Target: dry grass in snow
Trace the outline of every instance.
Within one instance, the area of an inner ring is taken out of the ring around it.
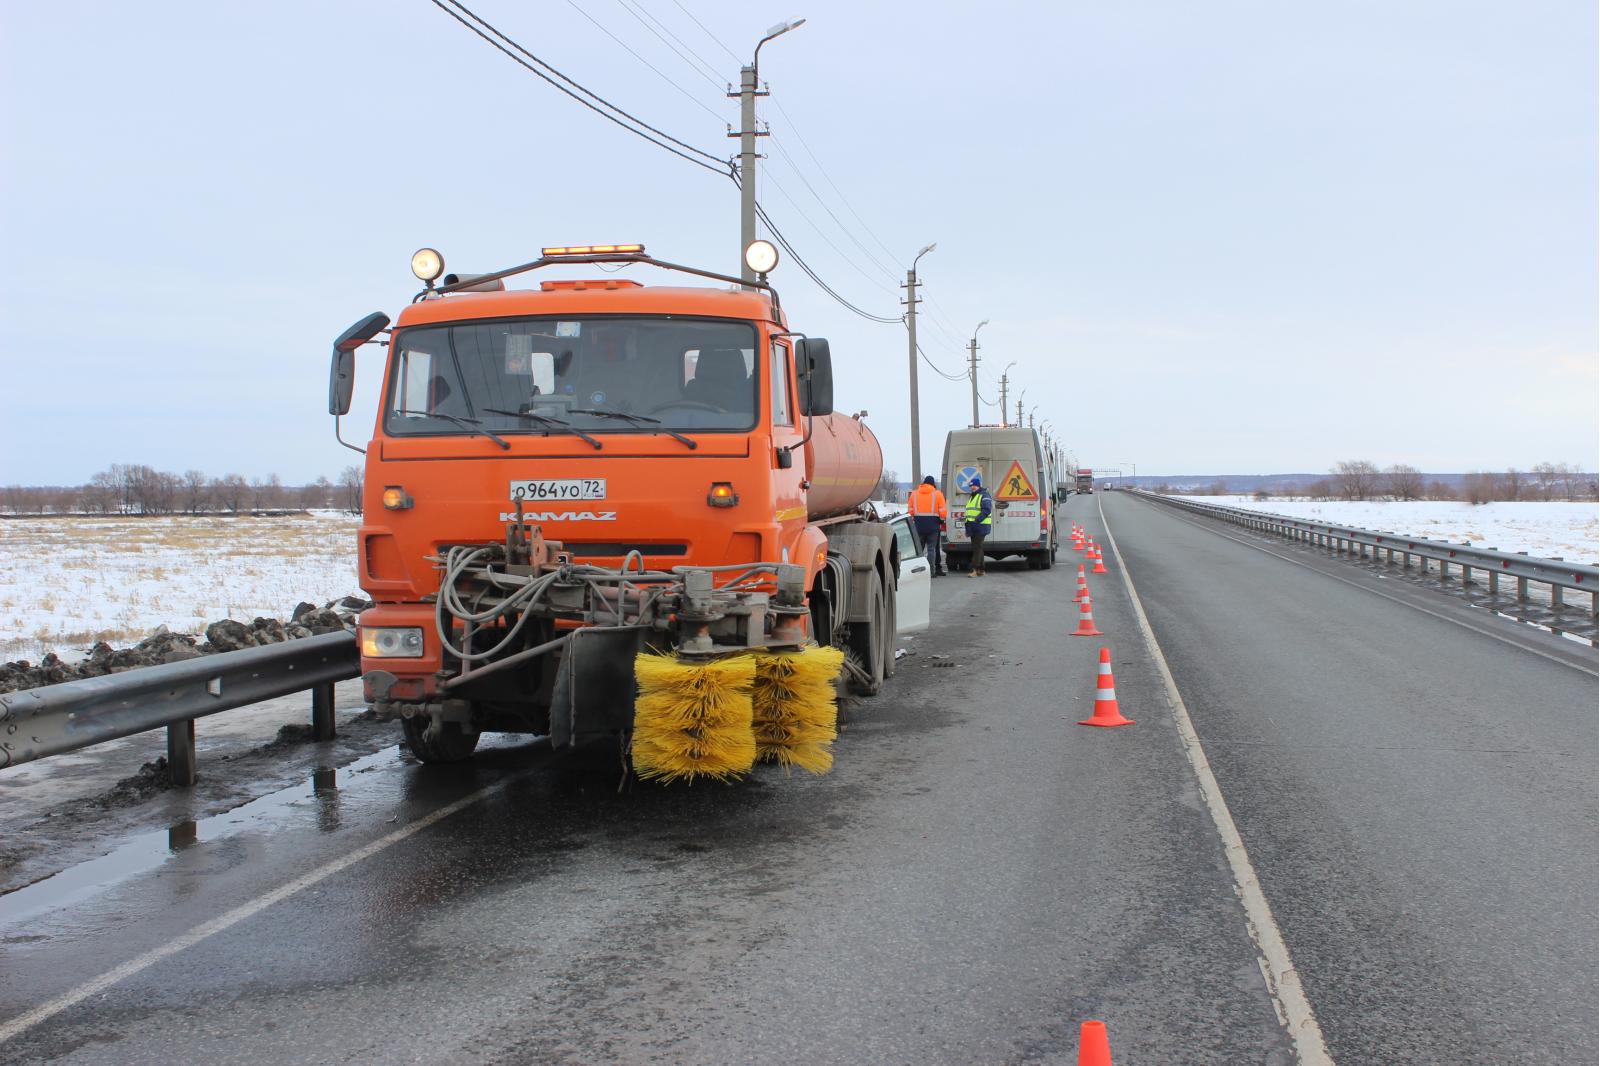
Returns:
[[[70,652],[103,640],[113,643],[135,641],[160,624],[181,632],[199,633],[208,623],[226,617],[248,622],[258,616],[285,618],[302,599],[322,604],[341,595],[360,594],[356,571],[356,533],[360,518],[337,511],[276,517],[58,517],[0,521],[0,659],[36,658],[47,651]]]

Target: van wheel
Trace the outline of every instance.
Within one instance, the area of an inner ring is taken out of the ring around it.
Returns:
[[[425,714],[401,719],[406,744],[412,754],[425,763],[439,764],[460,762],[470,757],[475,749],[480,735],[476,732],[465,732],[457,722],[443,722],[437,731],[430,736],[429,729],[431,718]]]
[[[1040,570],[1049,570],[1053,568],[1054,562],[1054,549],[1040,553]]]
[[[884,678],[884,600],[880,581],[874,580],[870,586],[867,610],[867,620],[851,624],[848,639],[849,649],[858,661],[866,676],[865,680],[856,679],[855,690],[862,696],[876,696],[881,690]]]

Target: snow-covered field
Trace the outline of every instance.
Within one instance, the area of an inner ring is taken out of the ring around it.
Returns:
[[[133,642],[161,624],[175,631],[199,633],[210,622],[228,617],[247,622],[258,616],[287,618],[299,601],[314,601],[318,606],[343,595],[360,594],[356,573],[356,533],[360,517],[332,511],[276,517],[59,517],[0,521],[0,659],[37,658],[46,651],[71,652],[103,639],[114,644]]]
[[[1182,497],[1200,502],[1245,508],[1297,518],[1304,518],[1508,551],[1524,551],[1536,556],[1593,564],[1600,558],[1600,506],[1593,503],[1512,501],[1477,505],[1445,501],[1318,501],[1277,498],[1258,501],[1249,495]]]

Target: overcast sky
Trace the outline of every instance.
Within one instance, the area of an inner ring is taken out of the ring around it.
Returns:
[[[1002,368],[1084,464],[1170,474],[1320,471],[1347,457],[1447,471],[1562,461],[1597,467],[1596,16],[1593,2],[921,3],[713,0],[469,0],[469,6],[571,77],[682,140],[723,157],[737,106],[721,90],[766,28],[801,15],[808,24],[763,48],[761,118],[771,125],[759,196],[810,265],[852,302],[876,315],[899,315],[897,281],[925,243],[923,347],[946,372],[964,370],[963,343],[982,318],[979,392],[993,401]],[[629,136],[514,65],[425,0],[333,3],[6,3],[0,62],[2,483],[80,483],[114,461],[305,482],[359,460],[336,444],[325,408],[329,341],[373,309],[395,314],[416,289],[408,256],[424,243],[441,248],[451,269],[480,271],[530,260],[544,244],[642,240],[660,258],[736,271],[739,197],[731,183]],[[840,410],[868,409],[892,469],[909,476],[906,331],[854,317],[785,261],[775,274],[794,328],[832,339]],[[924,466],[936,465],[946,429],[968,423],[969,389],[921,368]],[[366,348],[350,436],[369,435],[379,359]]]

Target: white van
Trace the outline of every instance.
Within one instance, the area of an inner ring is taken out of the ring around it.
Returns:
[[[949,510],[946,550],[950,570],[970,568],[972,546],[965,532],[964,512],[974,474],[979,477],[995,502],[991,531],[984,544],[984,555],[992,560],[1011,555],[1025,555],[1030,569],[1050,569],[1059,545],[1054,512],[1054,475],[1036,430],[1028,428],[983,427],[951,431],[947,437],[943,462],[944,484]]]

